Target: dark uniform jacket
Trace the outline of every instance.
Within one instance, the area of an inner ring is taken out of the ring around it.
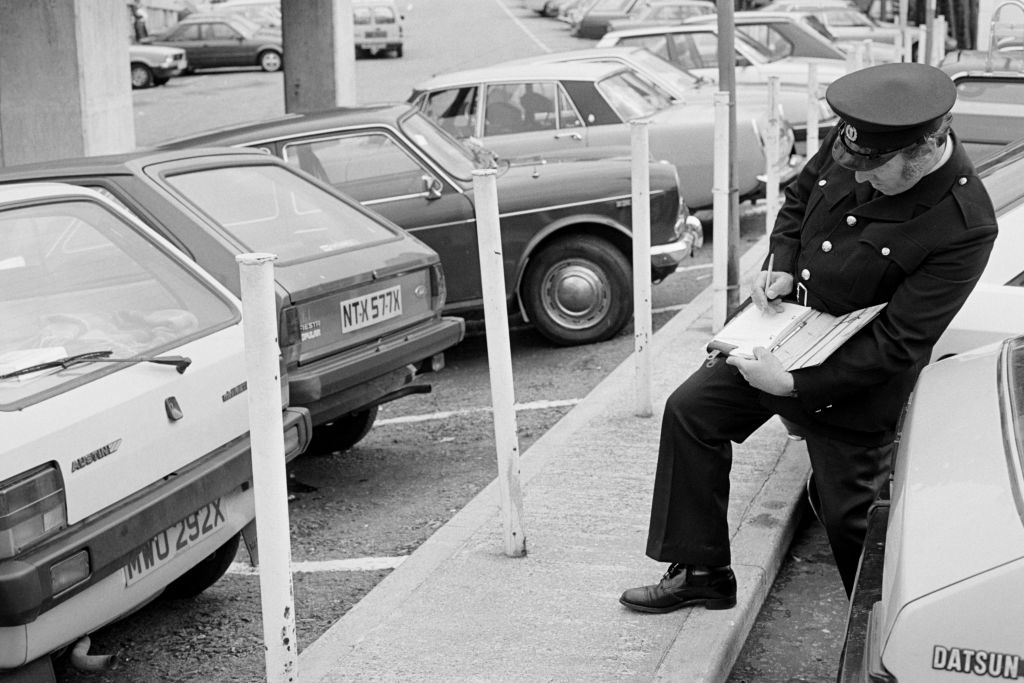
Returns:
[[[984,268],[996,236],[996,219],[992,203],[963,148],[950,136],[954,148],[948,161],[901,195],[871,197],[875,193],[869,183],[856,183],[853,172],[834,163],[830,151],[837,132],[833,129],[795,182],[786,188],[784,201],[770,239],[775,270],[792,274],[807,290],[798,302],[832,314],[842,314],[873,304],[889,302],[878,317],[819,366],[793,371],[798,396],[794,399],[764,395],[762,401],[777,413],[827,436],[864,445],[877,445],[892,439],[901,409],[937,341],[973,289]]]

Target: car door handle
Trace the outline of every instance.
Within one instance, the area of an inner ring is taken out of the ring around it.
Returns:
[[[565,133],[557,133],[553,136],[556,140],[565,138],[569,138],[576,141],[581,141],[582,137],[579,133],[573,132],[567,132]]]

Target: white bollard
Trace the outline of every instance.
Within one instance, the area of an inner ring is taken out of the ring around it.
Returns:
[[[808,160],[816,153],[820,144],[819,135],[819,112],[818,107],[819,93],[818,64],[811,62],[808,66],[808,101],[807,124],[807,132],[805,156]]]
[[[899,32],[894,35],[894,51],[895,55],[894,62],[901,62],[906,61],[904,58],[904,45],[905,41],[904,32],[904,28],[901,26]]]
[[[769,114],[766,138],[766,233],[771,233],[779,207],[779,191],[780,177],[778,163],[780,155],[780,130],[781,126],[780,107],[780,76],[768,76],[768,110]]]
[[[730,101],[730,93],[725,91],[717,91],[714,96],[715,111],[713,209],[713,302],[712,321],[713,333],[721,330],[727,321],[729,313],[729,272],[730,246],[728,237],[730,204],[729,161],[731,154],[728,124]]]
[[[289,520],[283,427],[277,313],[273,262],[278,258],[270,254],[251,253],[236,256],[240,271],[253,480],[259,555],[259,573],[267,682],[279,683],[297,681],[297,644],[292,582]]]
[[[859,42],[854,45],[852,50],[846,55],[846,67],[848,74],[861,69],[864,67],[864,47],[863,42]]]
[[[918,28],[917,63],[926,64],[928,63],[928,46],[928,34],[926,24],[921,24]]]
[[[863,65],[870,66],[874,64],[874,59],[872,51],[873,41],[870,39],[866,39],[862,41],[863,49],[862,60],[863,58]]]
[[[652,334],[651,277],[650,195],[649,120],[632,120],[631,125],[632,179],[632,250],[634,315],[635,415],[639,417],[651,417],[653,413],[651,393],[651,371],[650,342]]]
[[[497,192],[497,170],[489,168],[473,170],[473,183],[476,202],[478,245],[485,318],[485,327],[499,483],[504,531],[505,553],[512,558],[526,555],[525,535],[522,523],[523,500],[520,481],[520,459],[514,403],[514,391],[503,258]]]
[[[944,15],[939,15],[934,19],[932,39],[933,53],[929,64],[936,65],[940,64],[945,55],[945,42],[947,30],[947,23]]]

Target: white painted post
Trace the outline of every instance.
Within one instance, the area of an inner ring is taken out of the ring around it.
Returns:
[[[649,120],[631,120],[632,184],[632,249],[634,320],[635,404],[634,414],[639,417],[651,417],[653,413],[651,382],[650,340],[652,335],[651,282],[650,187]]]
[[[237,255],[240,271],[253,481],[259,554],[259,572],[265,654],[266,677],[268,682],[284,683],[297,681],[297,644],[291,569],[290,537],[283,427],[277,313],[273,262],[278,258],[272,254],[252,253]]]
[[[935,18],[931,43],[933,47],[933,54],[929,63],[933,65],[938,65],[942,60],[945,54],[945,42],[947,30],[947,24],[944,15],[940,15]]]
[[[808,66],[808,102],[807,121],[806,158],[810,159],[817,151],[820,144],[819,135],[819,114],[818,105],[819,97],[818,64],[811,62]]]
[[[863,42],[859,42],[854,45],[854,49],[847,53],[846,60],[846,64],[847,72],[850,73],[862,69],[864,65],[864,47]]]
[[[928,54],[928,33],[926,24],[921,24],[918,28],[918,32],[919,36],[918,41],[917,58],[917,62],[923,64],[927,64]]]
[[[484,304],[485,326],[500,493],[504,531],[505,553],[512,558],[526,555],[525,535],[522,523],[523,500],[520,482],[520,459],[514,399],[514,391],[502,246],[497,191],[497,169],[490,168],[473,170],[473,183],[476,202],[479,257]]]
[[[874,60],[872,51],[873,41],[869,39],[866,39],[862,41],[863,46],[863,66],[870,66],[874,64]]]
[[[771,234],[779,208],[779,190],[780,176],[778,164],[780,153],[780,131],[781,125],[779,100],[781,95],[779,76],[768,76],[768,127],[766,137],[766,233]]]
[[[729,313],[729,260],[730,256],[729,221],[730,190],[729,183],[729,160],[731,155],[728,122],[731,93],[724,91],[717,91],[714,96],[715,111],[713,209],[713,300],[712,323],[714,333],[721,330],[727,321]]]
[[[904,29],[901,25],[899,32],[894,35],[894,42],[895,62],[901,62],[906,61],[904,58],[904,54],[905,34]]]

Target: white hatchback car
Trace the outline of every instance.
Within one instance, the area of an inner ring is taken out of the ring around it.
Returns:
[[[178,597],[194,596],[220,579],[237,552],[240,532],[254,520],[245,366],[240,305],[231,294],[174,247],[95,191],[61,184],[22,184],[0,187],[0,375],[0,631],[0,679],[52,680],[51,654],[167,592]],[[284,409],[286,457],[293,457],[305,450],[312,429],[308,410]]]

